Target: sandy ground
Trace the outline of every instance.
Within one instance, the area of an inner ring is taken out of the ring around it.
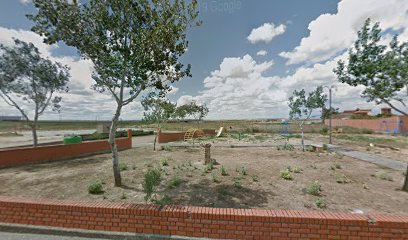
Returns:
[[[171,196],[173,204],[219,207],[288,209],[318,209],[315,204],[318,197],[305,193],[305,189],[317,180],[321,183],[322,191],[320,198],[326,199],[327,210],[344,211],[359,209],[365,212],[408,213],[408,193],[398,190],[402,185],[404,176],[402,172],[382,168],[376,165],[331,153],[320,153],[293,151],[279,151],[274,147],[264,148],[212,148],[212,157],[220,164],[207,174],[203,162],[203,152],[199,149],[177,149],[173,148],[169,151],[155,151],[149,146],[120,152],[120,162],[127,164],[128,170],[122,172],[124,186],[120,188],[113,187],[110,155],[106,154],[59,162],[0,169],[0,195],[23,196],[35,198],[47,198],[81,200],[122,201],[137,203],[145,203],[142,188],[143,177],[148,168],[158,167],[162,168],[162,182],[157,191],[158,197],[166,195]],[[288,166],[302,168],[302,173],[292,173],[294,177],[293,182],[280,178],[280,171]],[[97,179],[103,182],[104,193],[99,195],[90,195],[87,190],[88,184]],[[173,189],[168,186],[171,179],[177,176],[183,182]],[[344,175],[351,182],[344,184],[337,183],[336,178]],[[220,173],[222,164],[230,175],[224,177]],[[241,178],[241,189],[233,185],[237,177]],[[167,159],[169,166],[160,166],[163,158]],[[240,170],[244,166],[248,175],[243,175]],[[332,167],[337,164],[341,169]]]

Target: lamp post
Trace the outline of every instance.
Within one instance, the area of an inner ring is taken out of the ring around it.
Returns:
[[[332,144],[332,89],[335,87],[333,86],[329,86],[331,87],[325,86],[323,86],[329,90],[329,144]]]

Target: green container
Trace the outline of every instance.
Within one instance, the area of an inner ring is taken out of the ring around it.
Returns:
[[[66,144],[73,144],[82,143],[82,139],[81,136],[66,136],[65,138],[64,136],[63,143]]]

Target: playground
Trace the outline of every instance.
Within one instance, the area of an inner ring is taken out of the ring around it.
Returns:
[[[360,211],[367,213],[375,212],[392,213],[408,213],[408,208],[406,204],[407,193],[400,191],[404,177],[401,171],[388,169],[331,152],[302,152],[298,147],[290,144],[300,141],[294,137],[287,140],[274,140],[261,134],[243,136],[239,141],[239,136],[215,138],[208,138],[206,142],[216,141],[228,143],[218,147],[212,142],[211,157],[217,163],[205,166],[203,149],[198,144],[179,147],[172,147],[168,145],[161,145],[161,150],[153,151],[152,146],[120,151],[120,160],[124,186],[116,189],[112,183],[110,154],[103,154],[70,160],[0,169],[0,180],[3,184],[0,195],[37,198],[80,200],[93,200],[113,202],[145,203],[142,184],[144,176],[148,169],[160,169],[162,180],[155,192],[157,199],[165,197],[171,204],[213,207],[281,209],[303,210]],[[277,146],[259,147],[253,142],[253,147],[239,147],[233,144],[243,141],[275,142]],[[101,180],[104,191],[100,194],[88,194],[89,183]]]

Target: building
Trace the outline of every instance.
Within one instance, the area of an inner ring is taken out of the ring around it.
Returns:
[[[357,108],[354,110],[346,110],[341,113],[335,114],[334,113],[332,117],[335,119],[349,119],[353,117],[353,116],[358,117],[363,117],[370,116],[371,110],[372,109],[361,109]]]

